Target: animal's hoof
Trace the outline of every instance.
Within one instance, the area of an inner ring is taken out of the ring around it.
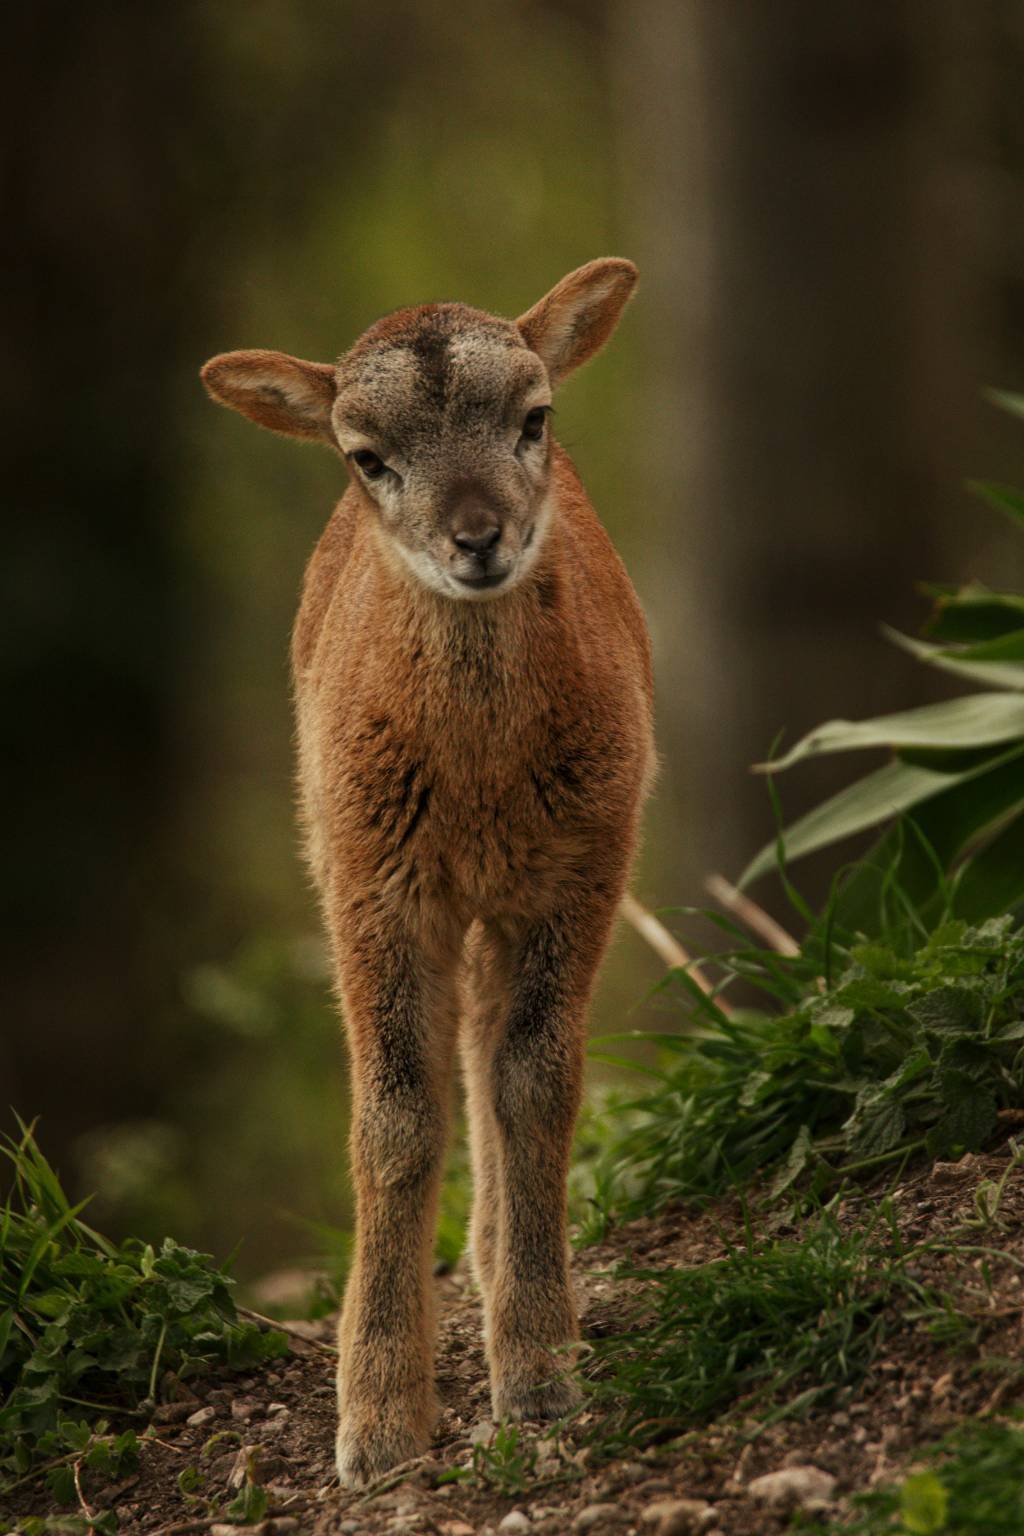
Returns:
[[[492,1393],[493,1416],[497,1421],[545,1420],[558,1419],[570,1413],[580,1402],[582,1394],[576,1382],[568,1376],[560,1375],[548,1381],[532,1385],[522,1384],[509,1384],[495,1387]]]
[[[342,1423],[339,1427],[336,1440],[336,1467],[342,1488],[359,1489],[371,1484],[400,1464],[421,1454],[426,1448],[426,1439],[421,1444],[412,1430],[378,1424],[356,1428]]]

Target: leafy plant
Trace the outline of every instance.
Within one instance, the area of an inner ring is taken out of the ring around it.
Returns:
[[[816,756],[843,751],[888,747],[892,759],[839,793],[784,830],[750,862],[739,883],[748,884],[773,868],[780,845],[787,863],[842,840],[901,818],[913,820],[914,836],[890,832],[844,894],[840,913],[847,925],[871,931],[880,878],[897,850],[899,883],[929,920],[948,900],[954,913],[974,922],[1024,901],[1024,595],[970,583],[963,587],[926,586],[934,605],[922,642],[888,630],[891,639],[922,661],[986,691],[865,721],[833,720],[811,731],[784,756],[761,767],[772,775]],[[981,482],[971,487],[1024,531],[1024,496],[1006,487]],[[999,394],[996,403],[1024,417],[1024,397]]]
[[[844,1233],[830,1213],[822,1212],[799,1242],[777,1240],[757,1248],[749,1231],[743,1247],[729,1247],[726,1258],[693,1270],[619,1270],[616,1277],[644,1282],[625,1330],[615,1336],[594,1341],[590,1367],[592,1400],[611,1414],[599,1430],[603,1452],[616,1452],[625,1444],[664,1439],[734,1407],[768,1409],[770,1418],[803,1410],[863,1375],[883,1342],[891,1322],[890,1303],[925,1316],[955,1316],[941,1298],[913,1276],[913,1252],[903,1249],[887,1201],[870,1229]],[[888,1236],[875,1230],[889,1223]]]
[[[232,1280],[207,1257],[166,1239],[160,1249],[133,1239],[116,1246],[81,1220],[82,1205],[72,1206],[35,1140],[32,1128],[21,1125],[21,1139],[5,1138],[1,1148],[13,1166],[13,1188],[0,1217],[0,1385],[6,1397],[0,1412],[0,1490],[46,1468],[52,1492],[60,1499],[74,1498],[67,1471],[73,1463],[104,1476],[115,1475],[139,1452],[134,1433],[108,1435],[108,1418],[128,1418],[144,1425],[166,1373],[185,1379],[218,1364],[240,1369],[288,1351],[284,1334],[262,1331],[239,1318],[230,1295]]]
[[[823,1183],[922,1151],[948,1157],[980,1148],[997,1128],[999,1110],[1024,1106],[1024,934],[1006,915],[971,928],[962,919],[945,923],[907,957],[877,941],[834,952],[827,968],[838,970],[831,982],[809,979],[808,951],[792,960],[754,950],[720,958],[723,966],[761,984],[784,1010],[773,1015],[746,1010],[729,1016],[702,993],[685,992],[692,1022],[676,1034],[632,1036],[652,1040],[660,1050],[649,1090],[617,1107],[621,1132],[599,1160],[593,1192],[604,1217],[634,1213],[670,1199],[715,1193],[773,1167],[776,1193],[812,1169]]]
[[[464,1467],[454,1468],[441,1475],[439,1483],[476,1480],[498,1493],[508,1495],[522,1493],[535,1484],[534,1471],[538,1459],[536,1447],[525,1439],[518,1424],[499,1424],[489,1442],[474,1444],[470,1465]]]
[[[1018,1425],[976,1420],[961,1427],[923,1456],[927,1468],[910,1474],[901,1484],[879,1489],[858,1498],[859,1518],[841,1528],[847,1536],[1017,1536],[1024,1527],[1024,1430]]]

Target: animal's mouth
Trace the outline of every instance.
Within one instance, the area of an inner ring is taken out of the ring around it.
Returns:
[[[496,588],[505,583],[509,575],[509,570],[503,570],[488,574],[483,574],[472,576],[454,576],[454,579],[459,586],[471,591],[480,591]]]

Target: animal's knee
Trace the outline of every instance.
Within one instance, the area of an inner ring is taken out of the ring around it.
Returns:
[[[378,1093],[363,1104],[357,1116],[353,1134],[354,1163],[361,1174],[373,1186],[381,1188],[399,1188],[428,1181],[437,1169],[443,1152],[444,1124],[440,1109],[425,1092],[419,1095]]]
[[[551,1040],[545,1050],[538,1052],[523,1048],[522,1040],[510,1035],[495,1053],[493,1068],[494,1112],[505,1135],[525,1132],[559,1136],[571,1130],[579,1103],[581,1075],[577,1054],[568,1042]]]

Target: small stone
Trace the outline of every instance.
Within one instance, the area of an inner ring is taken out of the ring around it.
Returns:
[[[158,1405],[155,1409],[152,1416],[154,1421],[159,1424],[168,1424],[188,1420],[196,1405],[196,1398],[188,1400],[168,1402]]]
[[[234,1420],[241,1422],[247,1422],[260,1414],[261,1406],[253,1398],[235,1398],[231,1404],[231,1415]]]
[[[474,1528],[461,1520],[443,1521],[438,1528],[442,1536],[474,1536]]]
[[[238,1528],[236,1525],[216,1523],[209,1527],[210,1536],[237,1536]]]
[[[216,1408],[212,1406],[206,1406],[194,1412],[186,1418],[186,1423],[189,1427],[200,1428],[212,1421],[216,1416]]]
[[[468,1439],[471,1445],[480,1445],[489,1443],[495,1434],[495,1425],[491,1419],[482,1419],[475,1423],[468,1432]]]
[[[357,1536],[359,1529],[359,1523],[354,1520],[344,1520],[339,1523],[336,1529],[340,1534],[340,1536]]]
[[[609,1503],[596,1503],[584,1507],[576,1515],[573,1521],[573,1529],[577,1531],[587,1531],[599,1529],[606,1525],[627,1523],[629,1517],[617,1505]]]
[[[299,1519],[294,1516],[277,1516],[266,1522],[274,1536],[281,1536],[299,1529]]]
[[[693,1533],[703,1531],[716,1517],[714,1508],[704,1500],[683,1498],[657,1501],[645,1507],[640,1517],[641,1524],[656,1527],[656,1536],[689,1536]]]
[[[532,1529],[532,1523],[528,1515],[521,1509],[515,1508],[510,1511],[499,1521],[498,1532],[508,1536],[528,1536]]]
[[[273,1402],[266,1406],[266,1415],[270,1416],[289,1411],[287,1403]]]
[[[752,1480],[746,1489],[749,1496],[776,1508],[800,1507],[812,1512],[823,1510],[831,1503],[836,1478],[816,1467],[807,1465],[789,1468],[764,1475]]]

